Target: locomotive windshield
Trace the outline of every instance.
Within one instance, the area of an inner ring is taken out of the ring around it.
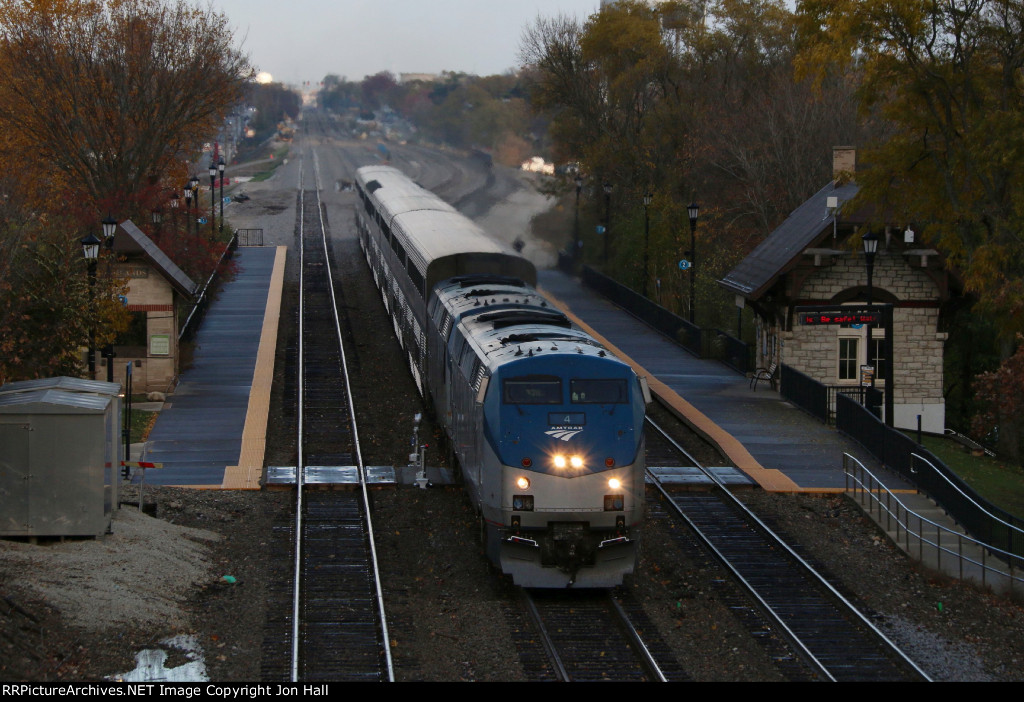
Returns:
[[[527,376],[529,377],[510,378],[503,381],[503,399],[506,404],[562,404],[562,386],[561,379],[555,376]]]
[[[570,381],[571,395],[571,402],[575,404],[624,404],[629,402],[626,379],[574,379]]]

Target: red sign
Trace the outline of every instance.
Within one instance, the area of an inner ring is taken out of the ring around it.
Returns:
[[[883,323],[882,310],[869,307],[860,308],[854,307],[834,307],[830,308],[822,307],[798,307],[796,311],[800,325],[844,325],[879,324]]]

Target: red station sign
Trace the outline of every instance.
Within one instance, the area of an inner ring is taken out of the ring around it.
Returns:
[[[883,320],[881,309],[863,308],[823,308],[803,307],[796,310],[799,322],[803,325],[833,325],[856,324],[881,324]]]

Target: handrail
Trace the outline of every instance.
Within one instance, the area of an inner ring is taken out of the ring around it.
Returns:
[[[981,568],[981,584],[986,585],[986,573],[990,572],[1008,579],[1011,593],[1015,582],[1024,584],[1024,578],[1015,575],[1013,563],[1019,556],[978,540],[933,521],[914,512],[857,458],[843,452],[843,467],[847,482],[846,492],[866,494],[879,509],[879,518],[883,509],[887,516],[895,519],[897,527],[895,540],[898,545],[900,526],[906,536],[905,549],[908,554],[912,553],[910,543],[911,535],[918,540],[918,559],[923,561],[923,544],[935,547],[939,565],[941,568],[941,554],[945,553],[955,557],[960,561],[959,578],[964,580],[964,562]],[[988,552],[1005,559],[1009,570],[1002,570],[987,563],[985,557]],[[981,562],[962,553],[965,541],[981,550]],[[959,547],[955,552],[941,543],[943,533],[955,536]],[[851,472],[849,465],[850,460],[856,464],[860,473],[864,473],[877,488],[870,487],[862,477]],[[931,541],[924,534],[924,523],[936,529],[936,541]],[[910,524],[910,515],[918,520],[917,532],[913,531]],[[897,508],[893,511],[891,502],[896,502]],[[854,489],[850,487],[851,479],[855,485]],[[901,508],[904,516],[899,515]],[[858,500],[863,506],[862,498]],[[886,497],[883,503],[882,494]]]
[[[997,522],[1024,536],[1024,529],[1008,522],[987,510],[984,506],[980,504],[965,493],[953,482],[944,474],[940,471],[926,458],[916,453],[911,452],[911,457],[919,459],[925,463],[951,487],[969,502],[979,509],[983,513]]]

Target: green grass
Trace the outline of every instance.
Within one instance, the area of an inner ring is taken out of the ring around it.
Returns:
[[[138,410],[132,409],[131,414],[130,443],[139,443],[146,439],[156,420],[158,413],[149,411]]]
[[[1016,465],[986,456],[976,457],[960,444],[952,440],[943,438],[923,436],[923,445],[975,490],[980,495],[993,504],[1019,517],[1024,518],[1024,469]]]
[[[273,155],[273,161],[268,169],[259,173],[252,177],[251,182],[261,182],[270,178],[274,172],[287,158],[290,150],[289,147],[286,146],[277,150]]]

